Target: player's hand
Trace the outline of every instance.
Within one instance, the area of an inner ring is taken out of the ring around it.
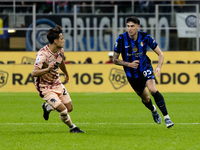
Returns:
[[[134,60],[133,62],[128,64],[128,68],[129,67],[136,69],[138,68],[139,64],[139,60]]]
[[[68,74],[67,77],[65,74],[65,82],[68,83],[69,79],[69,78]]]
[[[56,63],[50,63],[48,66],[48,71],[50,72],[51,70],[52,72],[55,64]]]
[[[55,63],[51,63],[50,65],[49,63],[48,69],[51,74],[56,75],[57,74],[57,70],[53,69],[55,68]]]
[[[161,69],[160,67],[156,67],[155,70],[155,75],[157,72],[157,76],[160,77]]]

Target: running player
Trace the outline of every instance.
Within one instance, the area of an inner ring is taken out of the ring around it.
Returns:
[[[36,56],[36,59],[32,73],[32,75],[35,79],[35,85],[38,92],[41,98],[43,98],[47,103],[48,104],[43,103],[44,115],[45,119],[48,120],[48,117],[49,113],[52,109],[57,110],[60,114],[60,118],[69,128],[71,133],[85,133],[73,124],[71,119],[69,115],[69,112],[71,112],[73,108],[71,99],[68,92],[67,91],[64,86],[61,82],[58,69],[60,68],[63,72],[65,76],[65,81],[68,82],[69,78],[68,73],[63,60],[64,60],[64,50],[63,48],[65,40],[64,40],[61,27],[57,26],[56,28],[53,28],[49,30],[47,34],[47,38],[50,44],[45,46],[39,50]]]
[[[127,28],[127,32],[119,35],[116,41],[114,48],[114,55],[113,59],[115,64],[123,66],[125,72],[128,80],[130,84],[134,90],[140,97],[144,105],[150,110],[151,110],[154,121],[159,124],[161,123],[161,118],[152,102],[150,98],[149,91],[154,98],[156,104],[162,113],[167,127],[168,129],[174,125],[169,116],[167,110],[164,99],[162,95],[156,88],[155,82],[155,78],[152,67],[151,62],[149,58],[146,54],[148,45],[158,56],[158,63],[155,72],[159,78],[161,71],[161,65],[162,67],[164,57],[163,54],[155,40],[148,34],[145,32],[138,31],[140,25],[140,21],[137,17],[133,16],[134,17],[128,17],[126,21]],[[121,53],[123,61],[118,58]],[[147,86],[148,90],[145,87]]]

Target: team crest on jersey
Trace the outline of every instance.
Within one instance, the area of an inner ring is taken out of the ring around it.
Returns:
[[[138,50],[139,49],[135,46],[134,48],[133,46],[133,52],[137,52]]]

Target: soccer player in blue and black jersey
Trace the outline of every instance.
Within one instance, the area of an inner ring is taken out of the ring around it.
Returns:
[[[146,54],[148,45],[158,56],[158,63],[155,69],[155,74],[156,72],[158,77],[160,76],[161,68],[163,61],[164,57],[162,52],[155,40],[151,36],[145,32],[139,31],[138,30],[140,26],[140,21],[137,17],[133,16],[127,18],[126,23],[127,27],[127,31],[119,35],[116,41],[114,48],[114,55],[113,60],[115,64],[123,66],[128,80],[130,84],[134,90],[140,97],[144,105],[150,110],[151,110],[154,121],[159,124],[161,123],[161,118],[152,102],[150,98],[149,91],[154,98],[156,104],[162,113],[167,127],[168,129],[174,125],[169,116],[167,110],[164,99],[161,93],[156,89],[155,78],[153,70],[150,59]],[[120,53],[123,60],[119,59]]]

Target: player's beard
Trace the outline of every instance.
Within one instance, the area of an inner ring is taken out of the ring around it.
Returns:
[[[55,45],[57,46],[57,49],[59,49],[63,48],[64,44],[65,43],[59,45]]]
[[[137,36],[137,32],[131,31],[132,32],[127,32],[129,33],[129,37],[132,39],[134,39],[135,36]]]
[[[127,32],[129,33],[129,37],[132,39],[133,39],[135,34],[132,32]]]

